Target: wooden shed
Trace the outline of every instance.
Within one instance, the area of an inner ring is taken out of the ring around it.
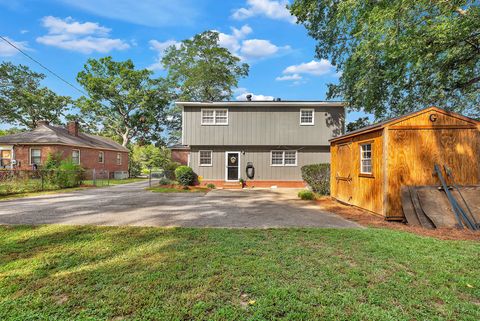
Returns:
[[[439,181],[434,172],[434,164],[445,165],[451,167],[458,185],[480,184],[480,122],[470,118],[434,107],[430,107],[423,110],[399,117],[358,130],[330,140],[331,144],[331,196],[338,200],[382,215],[389,220],[403,220],[400,190],[402,185],[438,185]]]

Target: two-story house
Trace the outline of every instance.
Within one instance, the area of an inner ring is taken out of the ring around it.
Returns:
[[[281,187],[304,187],[301,175],[301,167],[310,164],[330,162],[330,154],[329,139],[343,134],[345,117],[344,102],[296,101],[276,101],[210,102],[176,102],[182,110],[182,145],[189,147],[187,162],[201,179],[202,184],[211,183],[222,186],[237,182],[241,179],[246,180],[249,186],[264,187],[276,186]]]

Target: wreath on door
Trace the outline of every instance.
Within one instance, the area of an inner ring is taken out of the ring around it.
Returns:
[[[232,156],[230,159],[230,161],[232,164],[237,162],[235,161],[237,160],[236,157]]]

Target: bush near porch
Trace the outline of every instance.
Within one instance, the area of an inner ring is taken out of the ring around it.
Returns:
[[[330,195],[330,164],[326,163],[318,164],[306,165],[301,168],[302,178],[310,187],[312,191],[321,195]]]

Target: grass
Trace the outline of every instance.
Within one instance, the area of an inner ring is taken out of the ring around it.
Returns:
[[[480,320],[480,279],[478,275],[480,244],[466,241],[442,241],[402,232],[380,229],[270,229],[266,230],[216,229],[177,229],[118,227],[21,226],[17,227],[0,227],[0,320],[54,319],[59,320],[152,319],[163,320],[270,320],[276,319],[305,320]]]
[[[148,181],[148,179],[146,178],[129,178],[125,179],[111,179],[109,180],[105,179],[101,179],[97,180],[97,184],[99,181],[102,186],[106,186],[107,184],[112,185],[118,185],[127,184],[131,183]],[[81,182],[83,183],[81,184],[88,185],[94,185],[94,184],[93,180],[85,180]]]
[[[0,201],[4,201],[9,200],[21,198],[36,196],[47,195],[65,193],[85,189],[89,187],[76,187],[72,188],[68,188],[52,190],[39,191],[35,192],[28,192],[5,195],[0,195]]]

